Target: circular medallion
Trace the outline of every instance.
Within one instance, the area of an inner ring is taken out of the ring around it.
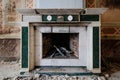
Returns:
[[[73,20],[73,16],[71,15],[69,15],[68,18],[69,21],[72,21]]]
[[[52,20],[52,16],[50,15],[48,15],[47,18],[48,21],[51,21]]]

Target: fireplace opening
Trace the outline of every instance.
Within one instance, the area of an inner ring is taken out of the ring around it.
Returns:
[[[53,59],[78,59],[79,57],[79,52],[78,54],[79,50],[78,52],[79,45],[78,47],[79,43],[79,33],[42,33],[42,43],[43,41],[42,49],[43,47],[42,51],[43,49],[42,54],[42,58]]]

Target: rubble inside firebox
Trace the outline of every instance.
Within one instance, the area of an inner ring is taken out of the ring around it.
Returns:
[[[73,54],[75,53],[71,50],[69,50],[64,47],[59,47],[55,45],[53,45],[52,51],[51,49],[47,56],[43,57],[46,58],[46,57],[49,58],[71,58],[75,57],[78,58]],[[54,48],[54,49],[53,50],[53,48]]]

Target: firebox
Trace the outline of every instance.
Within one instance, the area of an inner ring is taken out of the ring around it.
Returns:
[[[52,59],[78,59],[79,57],[79,50],[78,52],[79,44],[78,46],[79,42],[79,33],[43,33],[42,36],[42,42],[43,40],[42,45],[43,43],[42,47],[43,47],[42,55],[43,53],[42,58],[45,59],[43,58]]]

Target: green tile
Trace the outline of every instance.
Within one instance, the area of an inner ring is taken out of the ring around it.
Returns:
[[[93,27],[93,68],[99,68],[99,27]]]
[[[48,21],[47,18],[48,15],[42,15],[42,21]],[[50,15],[52,16],[52,20],[50,21],[57,21],[57,15]]]
[[[79,20],[78,17],[79,19],[78,15],[71,15],[73,16],[73,20],[71,21],[78,21]],[[70,15],[64,15],[64,21],[68,21],[68,16]]]
[[[81,15],[80,17],[80,21],[99,21],[99,15]]]
[[[52,16],[52,20],[50,21],[57,21],[57,17],[60,16],[60,15],[50,15]],[[78,21],[79,20],[78,17],[79,19],[78,15],[71,15],[73,16],[73,20],[71,21]],[[48,21],[47,18],[48,15],[42,15],[42,21]],[[69,15],[61,15],[62,16],[64,17],[64,21],[68,21],[68,19],[67,19]]]
[[[28,68],[28,27],[22,27],[22,68]]]
[[[20,72],[20,75],[24,75],[25,72]]]

